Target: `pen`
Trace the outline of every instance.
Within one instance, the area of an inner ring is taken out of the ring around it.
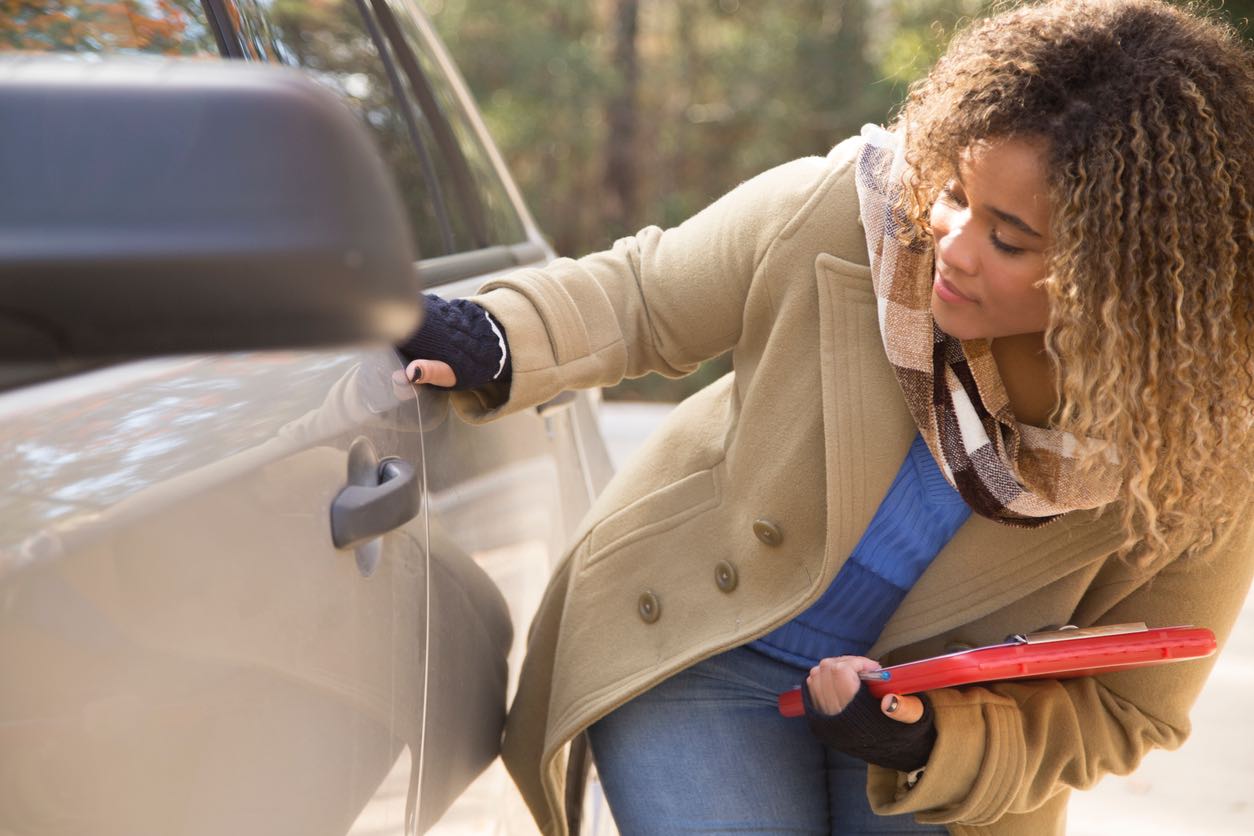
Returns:
[[[875,671],[865,671],[858,674],[860,681],[888,681],[891,677],[891,672],[887,670],[879,670]]]

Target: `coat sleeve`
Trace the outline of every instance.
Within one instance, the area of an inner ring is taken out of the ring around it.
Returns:
[[[560,259],[542,269],[525,269],[486,284],[474,298],[505,326],[514,375],[508,387],[492,386],[452,394],[453,407],[469,422],[478,423],[545,402],[565,389],[607,386],[654,371],[674,378],[694,371],[701,362],[733,348],[739,337],[750,287],[766,255],[790,221],[807,210],[851,164],[860,142],[855,137],[842,143],[827,156],[800,159],[774,168],[744,183],[676,228],[665,230],[652,226],[616,242],[611,249],[576,260]]]
[[[874,811],[882,815],[912,812],[921,822],[989,825],[1005,814],[1035,810],[1065,788],[1090,789],[1105,773],[1129,774],[1151,748],[1176,749],[1190,732],[1188,713],[1213,665],[1213,658],[1075,679],[1011,682],[930,692],[936,716],[937,740],[922,779],[908,791],[900,773],[871,766],[867,788]],[[1236,523],[1205,555],[1169,563],[1112,606],[1095,623],[1113,624],[1145,621],[1155,626],[1196,625],[1211,627],[1222,647],[1242,606],[1254,569],[1254,538],[1248,506]]]

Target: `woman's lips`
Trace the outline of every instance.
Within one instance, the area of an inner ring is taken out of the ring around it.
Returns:
[[[945,301],[953,304],[966,303],[971,303],[975,301],[963,294],[943,278],[938,270],[934,275],[934,288],[939,296]]]

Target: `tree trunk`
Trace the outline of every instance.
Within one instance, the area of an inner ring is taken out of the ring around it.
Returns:
[[[613,11],[614,34],[613,47],[613,61],[620,80],[618,90],[610,99],[607,110],[608,131],[605,182],[609,195],[605,216],[608,226],[616,236],[633,230],[638,221],[638,208],[636,142],[638,113],[637,98],[639,75],[637,40],[639,17],[639,0],[615,0]]]

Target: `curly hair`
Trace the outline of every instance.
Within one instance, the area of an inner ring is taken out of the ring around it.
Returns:
[[[1052,425],[1115,446],[1121,469],[1122,556],[1142,564],[1174,552],[1199,553],[1233,521],[1233,487],[1249,488],[1254,434],[1254,178],[1254,53],[1231,27],[1198,8],[1185,9],[1154,0],[1056,0],[1011,8],[959,32],[928,76],[912,87],[895,123],[905,136],[908,174],[904,209],[911,236],[930,236],[928,212],[942,186],[955,175],[961,151],[980,141],[1010,137],[1046,140],[1053,242],[1043,283],[1052,305],[1044,346],[1055,367],[1058,398]]]

